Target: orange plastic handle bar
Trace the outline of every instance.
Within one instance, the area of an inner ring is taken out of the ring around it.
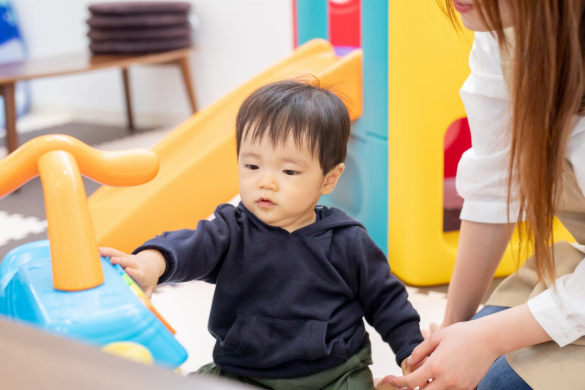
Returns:
[[[152,180],[158,172],[159,166],[158,157],[154,152],[144,149],[116,152],[105,152],[94,149],[71,137],[63,135],[47,135],[30,140],[0,162],[0,197],[12,192],[34,177],[40,175],[44,192],[53,271],[53,284],[56,289],[68,291],[77,291],[95,287],[103,283],[104,279],[101,267],[93,225],[90,216],[81,174],[106,185],[127,186],[142,184]]]
[[[46,135],[34,139],[26,143],[5,158],[0,161],[0,197],[7,195],[38,175],[37,162],[43,154],[52,151],[59,150],[71,153],[75,158],[80,169],[81,174],[103,184],[114,186],[130,186],[143,184],[153,179],[158,172],[159,164],[157,155],[148,149],[139,149],[124,151],[105,152],[95,149],[72,137],[64,135]]]

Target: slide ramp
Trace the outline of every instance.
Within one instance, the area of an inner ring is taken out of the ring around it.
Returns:
[[[238,175],[235,136],[235,118],[240,105],[251,92],[264,84],[283,79],[309,75],[317,76],[324,84],[333,86],[346,102],[353,121],[362,115],[362,53],[360,49],[343,57],[336,56],[330,43],[324,40],[313,40],[299,47],[289,56],[241,85],[208,107],[193,115],[153,147],[160,160],[160,170],[156,178],[150,182],[136,187],[101,187],[89,199],[89,207],[96,233],[98,245],[112,247],[129,252],[150,238],[165,231],[196,227],[198,221],[210,215],[218,204],[226,202],[238,194]]]

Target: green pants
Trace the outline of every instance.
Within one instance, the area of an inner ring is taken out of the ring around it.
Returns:
[[[371,346],[368,341],[368,344],[345,362],[339,366],[304,377],[284,379],[276,379],[254,378],[235,375],[229,373],[219,368],[213,362],[202,367],[193,374],[198,375],[207,375],[218,376],[241,382],[263,388],[279,390],[310,390],[314,389],[341,390],[374,390],[372,373],[368,367],[372,363],[371,356]]]

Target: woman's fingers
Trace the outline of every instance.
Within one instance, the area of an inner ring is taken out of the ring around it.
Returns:
[[[432,334],[436,332],[442,328],[437,324],[435,323],[431,323],[430,326],[430,333]]]
[[[436,334],[432,334],[425,340],[414,349],[409,359],[408,364],[411,367],[415,367],[418,365],[436,349],[440,342],[440,337],[437,337]]]
[[[443,328],[442,327],[442,326],[436,323],[431,323],[429,327],[429,330],[422,330],[421,328],[421,332],[422,334],[424,339],[427,339],[431,335],[436,332]]]
[[[435,334],[433,334],[414,349],[411,355],[408,359],[408,366],[415,370],[411,373],[402,377],[393,377],[389,376],[384,378],[381,383],[389,382],[394,386],[400,388],[413,388],[418,387],[432,390],[428,381],[434,377],[434,373],[431,366],[428,362],[427,357],[437,348],[440,343],[441,337],[439,337]]]
[[[381,381],[376,384],[375,385],[375,389],[378,390],[400,390],[388,382],[381,383],[383,382]]]

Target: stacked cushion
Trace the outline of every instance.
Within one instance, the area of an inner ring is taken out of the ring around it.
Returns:
[[[86,21],[90,28],[88,35],[90,39],[90,50],[96,54],[124,54],[158,52],[178,49],[191,46],[191,28],[189,22],[190,3],[184,2],[118,2],[112,3],[93,4],[88,8],[92,16]]]

